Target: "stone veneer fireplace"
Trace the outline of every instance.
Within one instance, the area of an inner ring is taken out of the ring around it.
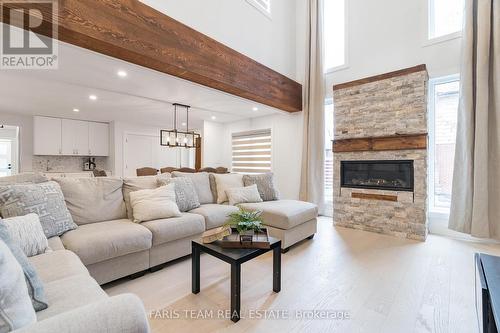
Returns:
[[[334,180],[333,185],[334,225],[347,227],[424,241],[427,234],[427,88],[428,77],[425,65],[415,67],[334,86],[334,119],[335,127],[333,148],[334,154]]]

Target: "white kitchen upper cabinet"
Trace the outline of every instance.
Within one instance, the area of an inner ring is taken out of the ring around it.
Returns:
[[[89,156],[89,122],[76,120],[62,119],[62,155]]]
[[[89,152],[88,152],[90,156],[109,156],[109,124],[105,123],[98,123],[90,122],[89,125]]]
[[[62,127],[62,119],[57,118],[34,116],[34,155],[62,155],[62,143],[61,139]]]

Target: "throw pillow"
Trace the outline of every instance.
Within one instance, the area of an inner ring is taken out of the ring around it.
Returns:
[[[243,187],[243,175],[239,174],[212,174],[215,178],[217,190],[217,203],[220,204],[229,201],[226,194],[226,190],[233,188],[239,188]]]
[[[126,218],[126,210],[122,192],[123,180],[115,178],[58,178],[54,180],[60,185],[68,209],[77,225],[81,225],[105,221],[117,220]]]
[[[257,185],[258,190],[261,197],[263,201],[270,201],[279,200],[279,194],[274,184],[274,180],[273,173],[264,173],[266,174],[250,175],[244,175],[243,180],[244,186]]]
[[[35,213],[38,215],[45,234],[47,238],[61,235],[70,230],[76,229],[77,225],[73,221],[72,217],[67,209],[60,186],[53,181],[37,184],[21,184],[4,186],[0,186],[0,209],[1,215],[5,218],[20,216],[26,215],[30,213]]]
[[[210,204],[215,202],[213,194],[211,190],[209,174],[205,172],[195,173],[186,173],[175,171],[171,173],[173,178],[178,177],[188,178],[191,179],[194,185],[200,204]]]
[[[164,173],[156,176],[145,176],[141,177],[127,178],[123,179],[123,195],[126,207],[127,214],[128,220],[133,220],[133,214],[132,207],[130,203],[130,193],[136,191],[146,189],[153,189],[158,187],[158,180],[164,179],[168,179],[172,176],[168,173]]]
[[[22,268],[15,258],[12,253],[4,242],[0,240],[0,332],[9,332],[35,323],[37,319],[28,292],[27,286],[25,282]]]
[[[130,200],[133,212],[134,222],[138,223],[148,221],[172,217],[179,217],[181,214],[175,202],[175,184],[171,184],[154,189],[148,189],[136,191],[130,193]]]
[[[235,205],[241,203],[254,203],[263,201],[259,193],[256,185],[251,185],[251,186],[239,188],[232,188],[225,190],[229,201],[229,205]]]
[[[47,238],[44,233],[37,214],[29,214],[27,215],[18,217],[8,218],[1,221],[7,228],[11,238],[22,250],[27,257],[29,257],[44,253],[49,249]]]
[[[159,180],[159,185],[163,186],[167,185],[171,183],[175,184],[175,189],[176,203],[178,207],[181,212],[186,212],[199,207],[200,203],[192,179],[185,177],[179,177],[175,178],[172,178],[168,180]]]
[[[35,270],[24,253],[15,243],[10,236],[7,228],[0,220],[0,239],[5,243],[12,253],[23,270],[29,295],[31,299],[32,304],[35,311],[40,311],[46,309],[48,306],[44,291],[43,285]]]

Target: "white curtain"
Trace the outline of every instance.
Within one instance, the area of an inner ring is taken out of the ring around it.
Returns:
[[[325,87],[323,65],[323,0],[307,0],[307,27],[308,29],[306,37],[306,67],[305,71],[303,117],[304,117],[303,140],[302,165],[300,196],[301,200],[312,202],[318,205],[322,214],[324,207],[324,150],[325,141],[324,137],[325,133],[324,126],[324,109]]]
[[[450,229],[470,234],[477,237],[500,239],[500,0],[466,0],[465,21],[463,36],[463,46],[459,113],[458,118],[456,152],[455,156],[452,199],[449,225]]]

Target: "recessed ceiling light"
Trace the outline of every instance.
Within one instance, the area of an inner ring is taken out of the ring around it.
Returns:
[[[117,73],[118,76],[123,78],[126,77],[128,76],[126,75],[128,75],[126,71],[122,70],[119,70]]]
[[[81,111],[77,108],[73,108],[73,112],[79,112]]]
[[[211,116],[212,121],[213,120],[216,120],[217,119],[216,116]]]
[[[89,99],[91,100],[95,100],[93,101],[97,100],[97,96],[92,94],[93,95],[89,95]]]
[[[254,111],[258,111],[259,110],[258,107],[253,107],[252,110]]]

